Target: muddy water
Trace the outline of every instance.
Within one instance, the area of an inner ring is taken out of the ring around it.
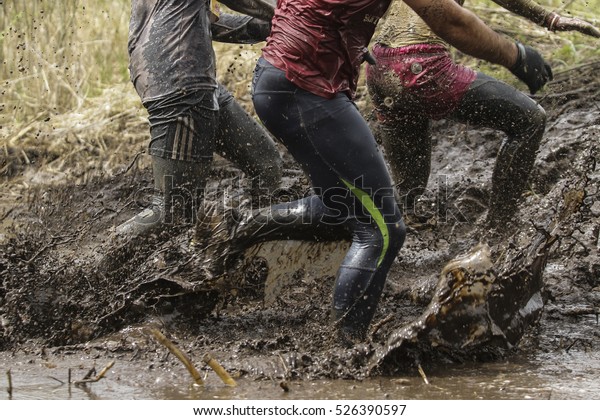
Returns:
[[[231,400],[292,400],[296,399],[361,400],[426,400],[525,399],[594,400],[600,398],[600,352],[571,351],[567,353],[546,355],[540,354],[527,359],[520,358],[492,363],[457,365],[425,369],[427,385],[420,374],[389,378],[377,378],[361,381],[313,381],[309,380],[288,382],[286,392],[278,380],[254,380],[237,378],[238,387],[226,387],[213,372],[205,372],[205,386],[191,385],[191,379],[184,368],[161,369],[138,362],[117,361],[102,380],[84,385],[67,385],[69,369],[73,381],[81,377],[94,365],[100,370],[107,361],[82,359],[40,360],[32,359],[15,361],[8,357],[2,359],[2,376],[0,382],[0,399],[27,400],[134,400],[183,400],[190,399]],[[8,394],[6,367],[11,369],[12,395]]]
[[[486,400],[521,399],[600,400],[600,353],[597,346],[573,346],[567,351],[561,351],[558,345],[548,354],[539,350],[535,355],[516,357],[492,363],[477,363],[457,365],[431,366],[424,365],[424,377],[416,371],[397,377],[379,377],[360,381],[340,380],[295,380],[282,384],[280,372],[273,373],[274,379],[236,378],[238,386],[233,388],[224,385],[212,370],[204,369],[205,386],[192,385],[191,377],[182,365],[177,363],[162,363],[166,359],[139,360],[135,351],[126,355],[100,350],[94,351],[94,345],[75,351],[63,350],[60,354],[39,350],[38,354],[24,356],[22,352],[0,354],[0,400],[263,400],[464,400],[482,399]],[[264,257],[271,267],[278,268],[269,272],[265,287],[265,307],[277,297],[294,280],[284,273],[293,272],[300,260],[275,258],[292,251],[267,244],[250,249],[249,253]],[[303,251],[295,253],[312,262],[308,267],[322,274],[337,266],[343,251],[326,244],[296,244]],[[77,385],[72,382],[82,379],[94,366],[97,372],[114,359],[114,364],[105,377],[95,382]],[[585,331],[596,331],[598,323],[594,315],[587,315],[576,329],[583,335]],[[274,355],[267,351],[259,359],[247,361],[259,374],[260,364],[269,365],[267,359]],[[572,332],[552,328],[552,337],[572,337]],[[9,393],[8,373],[9,369],[13,391]],[[554,274],[555,266],[550,265],[548,274]],[[293,240],[286,245],[295,250]],[[126,329],[132,336],[135,329]],[[271,375],[262,373],[261,378]],[[313,274],[307,269],[305,275]]]
[[[571,227],[582,235],[571,240],[578,246],[566,247],[553,255],[544,277],[552,304],[540,338],[543,344],[536,356],[493,363],[437,367],[423,365],[429,384],[415,371],[400,377],[353,381],[319,381],[307,379],[288,383],[288,393],[280,385],[280,379],[254,380],[249,377],[237,378],[239,387],[228,388],[210,371],[205,370],[207,381],[206,387],[192,387],[189,375],[180,364],[162,362],[162,353],[154,351],[160,360],[141,362],[135,356],[145,353],[129,347],[102,380],[82,386],[68,385],[69,370],[73,380],[81,379],[94,365],[99,370],[109,362],[116,352],[102,348],[92,355],[82,346],[68,355],[57,356],[41,355],[43,343],[32,342],[31,347],[18,346],[10,347],[15,353],[0,354],[0,400],[62,399],[85,400],[149,399],[156,400],[194,399],[403,399],[600,399],[600,348],[597,344],[598,326],[596,317],[579,308],[598,308],[598,236],[598,208],[596,200],[591,210]],[[285,274],[297,272],[276,256],[276,251],[265,246],[255,254],[263,258],[271,269],[265,285],[265,305],[263,318],[241,305],[231,305],[223,322],[199,327],[195,337],[202,333],[219,340],[211,347],[229,354],[233,341],[254,350],[252,355],[264,359],[273,356],[272,348],[285,351],[293,345],[299,345],[301,353],[312,355],[323,347],[310,345],[323,336],[310,328],[321,325],[321,318],[329,304],[329,286],[310,280],[315,274],[306,269],[302,278]],[[13,298],[6,325],[28,326],[29,330],[11,328],[15,343],[25,338],[46,336],[44,327],[66,324],[37,318],[36,306],[27,307],[28,295],[36,295],[41,283],[51,292],[69,286],[72,296],[82,301],[77,310],[84,312],[83,321],[98,319],[118,291],[110,281],[89,286],[79,275],[50,278],[57,273],[50,265],[64,266],[62,257],[70,252],[77,256],[66,258],[65,264],[78,259],[81,248],[73,241],[64,250],[54,246],[54,237],[40,236],[47,241],[39,244],[35,236],[26,243],[28,251],[16,256],[27,260],[46,248],[47,265],[39,257],[31,267],[23,267],[7,258],[18,275],[10,275],[3,286],[23,299]],[[444,263],[455,254],[454,246],[469,244],[474,234],[469,227],[445,223],[418,230],[408,238],[399,261],[392,269],[388,299],[382,302],[382,313],[396,313],[406,305],[413,290],[411,285],[435,279]],[[577,151],[583,157],[597,140],[597,131],[570,130],[569,126],[551,135],[541,154],[543,169],[537,178],[549,178],[552,173],[567,174],[577,160],[569,155],[559,159],[557,150]],[[67,226],[77,232],[89,222],[66,223],[62,209],[72,209],[75,214],[84,214],[97,192],[92,190],[57,192],[56,203],[49,199],[52,211],[43,210],[46,200],[38,206],[40,214],[45,215],[43,226],[55,226],[60,233]],[[560,182],[547,196],[530,195],[521,212],[527,220],[546,220],[545,211],[554,208],[563,191]],[[332,270],[339,265],[332,249],[324,254],[330,258],[317,262],[315,245],[307,245],[298,253],[311,261],[310,267],[320,276],[332,275]],[[478,157],[464,157],[461,149],[449,155],[447,142],[440,145],[438,154],[446,156],[433,161],[448,164],[437,169],[438,173],[454,173],[453,161],[486,162]],[[456,177],[481,181],[479,167],[467,168]],[[56,313],[48,311],[52,317],[68,320],[73,314],[60,312],[65,306],[59,300]],[[101,188],[104,197],[118,197],[120,189]],[[598,173],[595,168],[587,177],[597,185]],[[10,368],[13,394],[8,393],[7,373]],[[103,221],[108,227],[115,224],[106,211]],[[36,226],[29,221],[39,216],[22,217],[20,223]],[[558,320],[569,326],[563,330],[556,327]],[[481,141],[472,145],[488,145],[484,137],[478,137]],[[596,189],[591,187],[590,198],[597,197]],[[268,304],[278,299],[282,300],[271,309]],[[398,319],[411,319],[412,312]],[[74,331],[55,332],[67,336]],[[277,248],[279,255],[288,248]],[[325,355],[315,355],[316,362]],[[49,303],[43,295],[39,301]],[[203,349],[204,342],[194,347]],[[570,178],[564,184],[574,184]],[[276,327],[285,331],[278,334]],[[300,337],[289,338],[292,333]]]

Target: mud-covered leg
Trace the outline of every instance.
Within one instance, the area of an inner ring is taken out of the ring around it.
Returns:
[[[131,254],[144,245],[152,235],[177,232],[177,228],[191,224],[194,220],[197,207],[202,199],[203,188],[210,169],[210,159],[203,162],[187,162],[179,160],[165,159],[154,156],[152,160],[153,175],[155,182],[155,190],[149,206],[128,220],[117,226],[108,240],[108,246],[102,259],[100,265],[103,270],[112,270],[131,257]]]
[[[283,203],[259,209],[240,211],[236,209],[225,209],[215,203],[207,203],[197,223],[194,238],[194,243],[197,250],[211,276],[218,276],[233,266],[247,248],[256,243],[275,240],[297,240],[324,241],[349,240],[351,237],[344,224],[340,223],[338,219],[330,215],[328,210],[318,196],[313,195],[290,203]]]
[[[493,227],[502,228],[508,224],[517,209],[519,200],[527,186],[529,175],[533,167],[537,151],[545,130],[546,114],[542,107],[526,95],[514,88],[489,76],[479,73],[477,78],[463,98],[457,111],[451,117],[459,121],[501,130],[507,135],[498,152],[492,178],[492,191],[487,219],[488,224]]]
[[[194,212],[201,197],[201,192],[206,180],[211,163],[208,159],[204,162],[191,162],[153,157],[152,162],[155,190],[150,206],[130,219],[115,228],[117,234],[131,237],[144,236],[157,232],[169,225],[185,223],[191,223],[194,218]]]
[[[356,106],[346,95],[341,93],[332,98],[324,98],[299,88],[289,81],[281,70],[276,68],[263,59],[259,59],[253,81],[254,103],[257,113],[268,129],[283,142],[290,153],[305,171],[316,194],[331,212],[332,217],[352,233],[352,243],[338,271],[334,288],[333,306],[335,318],[332,326],[344,336],[362,339],[376,310],[390,266],[402,245],[405,232],[400,210],[395,199],[394,188],[383,157],[379,150],[372,132]]]
[[[216,136],[216,152],[229,160],[252,179],[252,191],[255,196],[261,193],[270,193],[277,189],[280,185],[282,173],[282,159],[273,140],[267,130],[248,114],[234,98],[221,86],[219,92],[219,124]]]
[[[127,260],[136,249],[141,248],[151,235],[164,234],[174,234],[180,226],[193,223],[200,204],[211,165],[214,146],[214,135],[218,113],[199,107],[186,108],[174,107],[159,108],[156,112],[151,106],[151,140],[149,149],[152,157],[152,169],[155,187],[151,201],[147,207],[135,216],[116,227],[115,232],[109,237],[105,254],[101,261],[102,270],[110,270],[116,267],[123,261]],[[171,117],[176,111],[180,116]]]
[[[378,124],[376,133],[385,151],[387,160],[402,204],[407,211],[411,210],[416,198],[423,193],[427,185],[431,168],[431,153],[432,149],[430,127],[430,120],[416,115],[394,115],[394,117]]]
[[[492,192],[490,200],[490,207],[487,217],[487,223],[492,226],[499,227],[507,225],[518,208],[518,203],[522,193],[526,190],[530,173],[533,167],[539,142],[544,130],[540,132],[533,131],[532,137],[518,140],[512,139],[503,143],[498,154],[492,177]]]
[[[386,215],[379,213],[381,218],[378,227],[370,226],[363,221],[349,221],[352,225],[352,244],[339,270],[334,290],[332,309],[334,322],[341,342],[347,344],[365,339],[370,324],[376,312],[385,284],[388,271],[404,241],[405,235],[405,226],[401,219],[393,223],[393,219],[398,217],[390,213]],[[384,239],[383,250],[377,242],[377,235],[373,235],[373,231],[380,233]],[[362,281],[357,281],[357,276],[361,277]],[[371,209],[376,212],[379,210]]]
[[[373,125],[374,134],[383,147],[386,157],[399,198],[399,204],[410,211],[417,196],[422,195],[427,185],[430,173],[432,145],[430,127],[430,120],[425,114],[418,111],[419,107],[409,101],[410,97],[404,90],[402,81],[394,71],[385,67],[370,67],[368,71],[368,89],[376,111],[378,122]]]

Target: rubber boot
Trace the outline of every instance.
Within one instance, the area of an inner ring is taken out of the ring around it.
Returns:
[[[149,206],[135,216],[116,227],[115,232],[110,236],[109,243],[111,248],[104,258],[104,269],[109,269],[129,256],[136,248],[141,247],[146,240],[152,235],[157,235],[175,229],[167,229],[193,223],[195,216],[195,212],[200,201],[202,193],[210,167],[209,163],[190,162],[160,158],[152,156],[152,169],[154,178],[155,192]]]

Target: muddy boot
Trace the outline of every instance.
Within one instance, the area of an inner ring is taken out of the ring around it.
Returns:
[[[209,168],[208,164],[152,157],[152,166],[155,188],[155,192],[149,207],[145,209],[138,214],[116,227],[114,232],[109,239],[110,248],[103,259],[102,267],[109,270],[129,257],[135,249],[141,247],[151,236],[161,234],[179,226],[192,223],[194,219],[196,207],[199,202]]]
[[[331,315],[336,335],[337,342],[344,347],[351,347],[366,340],[368,329],[368,324],[364,322],[364,319],[360,319],[356,316],[357,311],[342,309],[338,309],[334,307]]]
[[[311,196],[306,198],[289,203],[280,204],[253,211],[242,211],[211,204],[204,205],[199,216],[194,237],[194,245],[204,262],[214,276],[220,276],[233,266],[246,249],[256,243],[274,240],[349,240],[350,236],[343,224],[327,214],[327,210],[318,196]]]

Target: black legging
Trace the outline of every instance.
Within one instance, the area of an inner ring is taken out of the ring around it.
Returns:
[[[343,331],[359,336],[364,334],[375,312],[390,267],[404,241],[405,229],[387,168],[368,125],[351,100],[342,93],[331,99],[326,99],[299,88],[285,78],[285,74],[261,58],[257,65],[253,81],[253,100],[257,114],[271,133],[281,141],[306,173],[320,202],[307,207],[322,216],[307,218],[312,221],[343,225],[350,232],[352,244],[337,274],[333,300],[334,313]],[[302,203],[294,202],[291,207],[303,207]]]
[[[534,163],[536,152],[544,132],[546,119],[545,112],[536,102],[515,88],[483,73],[478,73],[477,77],[461,100],[456,110],[446,117],[459,122],[501,130],[507,135],[498,152],[492,178],[492,193],[488,219],[504,219],[515,210],[518,198],[525,189],[528,177]],[[377,87],[372,87],[371,92],[377,110],[385,116],[385,122],[379,125],[379,133],[395,178],[406,204],[410,206],[416,195],[421,194],[428,182],[432,149],[430,127],[431,118],[426,112],[410,105],[407,100],[395,97],[392,108],[384,103],[388,94]]]
[[[513,87],[482,73],[478,73],[477,77],[450,118],[460,122],[501,130],[507,135],[499,148],[492,176],[492,189],[488,221],[506,222],[516,209],[518,200],[526,188],[529,176],[534,164],[537,151],[545,130],[546,114],[543,108],[532,99]]]

